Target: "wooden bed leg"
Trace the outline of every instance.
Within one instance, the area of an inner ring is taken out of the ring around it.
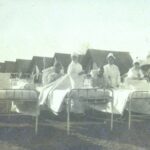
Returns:
[[[35,133],[37,136],[38,130],[38,115],[36,116],[35,125]]]

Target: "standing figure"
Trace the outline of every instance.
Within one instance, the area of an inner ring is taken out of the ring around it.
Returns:
[[[120,83],[120,72],[118,66],[117,66],[113,63],[115,63],[115,58],[113,54],[114,53],[109,53],[107,56],[107,58],[108,64],[104,66],[104,75],[106,78],[106,82],[107,80],[108,87],[114,88],[119,87]]]
[[[69,66],[68,69],[67,73],[68,73],[71,83],[71,88],[74,89],[83,87],[83,83],[84,83],[83,81],[84,79],[82,75],[83,71],[82,72],[82,67],[80,63],[78,63],[78,55],[75,53],[73,53],[71,57],[72,59],[72,61]],[[76,96],[75,94],[73,97],[72,95],[71,106],[71,112],[78,113],[84,113],[84,107],[83,105]]]
[[[83,86],[83,79],[82,74],[83,72],[81,64],[78,62],[78,54],[74,53],[73,53],[71,57],[72,59],[72,61],[68,67],[68,71],[67,72],[70,78],[72,88],[79,88]]]

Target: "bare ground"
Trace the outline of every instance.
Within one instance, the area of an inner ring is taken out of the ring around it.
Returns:
[[[41,115],[40,119],[38,136],[34,134],[34,122],[33,118],[29,117],[20,116],[6,117],[7,116],[0,117],[0,150],[79,150],[138,150],[150,150],[150,120],[136,120],[133,122],[130,130],[128,130],[127,118],[119,119],[119,120],[115,118],[114,128],[112,132],[110,129],[110,122],[108,121],[105,122],[97,117],[91,118],[88,116],[77,116],[75,115],[71,116],[72,121],[71,128],[71,135],[68,136],[66,132],[66,122],[64,116],[56,117],[49,115],[50,116]]]

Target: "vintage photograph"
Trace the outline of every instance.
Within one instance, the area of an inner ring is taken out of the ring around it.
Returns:
[[[150,150],[150,18],[150,0],[0,0],[0,150]]]

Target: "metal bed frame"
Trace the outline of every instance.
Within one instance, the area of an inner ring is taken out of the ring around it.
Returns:
[[[14,99],[10,97],[11,98],[0,98],[0,103],[6,103],[7,101],[7,113],[4,114],[12,115],[11,114],[11,110],[9,110],[9,103],[16,102],[34,102],[36,105],[36,111],[39,111],[39,113],[35,114],[37,115],[32,115],[21,113],[17,113],[19,114],[15,113],[15,114],[19,115],[34,116],[35,116],[35,134],[39,133],[38,132],[38,119],[40,112],[39,104],[38,97],[37,95],[37,98],[29,99],[25,99],[15,98],[15,94],[17,91],[17,89],[0,89],[0,91],[5,91],[6,96],[7,95],[9,91],[13,90],[14,92]],[[23,91],[33,91],[37,93],[37,91],[35,90],[19,89],[18,89],[23,95]],[[0,115],[2,115],[1,113]]]
[[[136,114],[132,114],[132,101],[135,100],[141,100],[142,101],[144,99],[148,101],[150,101],[150,95],[148,98],[147,96],[145,97],[140,96],[142,97],[135,97],[134,95],[138,94],[139,93],[143,94],[148,93],[150,94],[150,91],[135,91],[133,92],[132,93],[129,97],[129,106],[128,104],[129,108],[128,106],[129,110],[128,125],[128,129],[131,129],[131,124],[133,116],[134,117],[145,117],[143,116],[148,117],[150,117],[150,115],[146,114],[138,114],[140,115]]]
[[[67,102],[66,108],[67,106],[67,134],[70,135],[70,121],[71,123],[70,116],[71,101],[72,97],[71,96],[72,92],[77,91],[78,95],[77,93],[78,97],[77,98],[82,102],[87,102],[89,103],[94,101],[95,100],[96,102],[97,100],[100,105],[105,103],[102,103],[102,99],[103,101],[104,99],[109,101],[110,103],[111,101],[111,110],[110,125],[110,129],[113,130],[113,105],[114,94],[112,89],[105,89],[95,88],[93,89],[72,89],[68,95],[66,99],[67,99],[66,104]],[[93,97],[89,97],[89,91],[91,91],[91,90],[95,92],[97,92],[99,90],[103,90],[104,93],[102,97],[99,97],[95,99],[95,97],[91,98]],[[80,98],[79,93],[83,91],[86,91],[86,98],[81,97]],[[106,90],[111,92],[112,96],[109,96],[109,98],[106,94]]]

